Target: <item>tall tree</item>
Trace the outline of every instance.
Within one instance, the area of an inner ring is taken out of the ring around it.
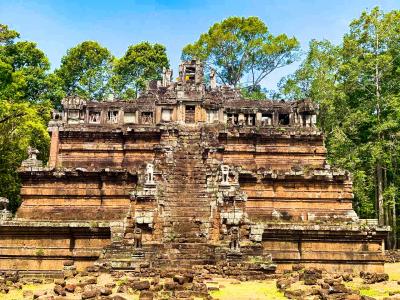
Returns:
[[[341,62],[340,52],[341,48],[332,44],[326,40],[321,41],[313,40],[309,43],[309,49],[306,57],[298,69],[295,73],[284,78],[280,81],[278,85],[285,96],[291,99],[311,98],[319,104],[319,115],[318,122],[320,127],[326,132],[331,132],[333,126],[339,125],[340,120],[335,115],[341,116],[345,113],[341,97],[337,93],[337,86],[339,78],[339,69]]]
[[[7,197],[10,201],[10,207],[14,212],[19,205],[20,181],[17,172],[16,172],[22,161],[27,158],[27,148],[30,146],[40,149],[39,158],[46,162],[49,144],[49,136],[47,132],[46,125],[47,121],[42,118],[43,115],[50,115],[49,107],[25,102],[14,103],[6,100],[0,100],[0,174],[1,196]]]
[[[143,42],[138,44],[130,46],[124,56],[120,59],[116,61],[113,70],[113,76],[111,80],[111,84],[117,97],[125,99],[132,98],[136,98],[137,94],[144,89],[146,81],[160,79],[161,73],[163,68],[169,68],[169,62],[166,52],[166,48],[162,45],[158,44],[151,44],[148,42]]]
[[[12,101],[28,101],[32,102],[55,101],[62,96],[57,92],[57,85],[52,84],[49,80],[49,74],[50,64],[45,54],[37,47],[36,43],[28,41],[20,41],[16,42],[15,39],[19,37],[19,33],[10,29],[5,25],[0,25],[0,99],[8,99]]]
[[[55,74],[60,78],[64,92],[68,95],[76,94],[84,98],[95,100],[102,100],[106,97],[110,90],[109,81],[112,75],[112,63],[114,58],[108,49],[103,47],[98,43],[94,41],[85,41],[68,50],[66,55],[62,59],[60,68],[55,71]]]
[[[359,19],[353,21],[350,25],[349,33],[344,36],[343,43],[339,46],[320,47],[327,42],[312,42],[306,59],[295,74],[284,80],[282,91],[288,95],[295,94],[311,97],[322,104],[322,127],[328,137],[327,144],[329,155],[333,163],[346,168],[353,172],[355,197],[361,216],[370,218],[375,213],[381,225],[386,224],[396,227],[396,203],[399,199],[396,186],[400,185],[398,164],[400,145],[397,138],[400,132],[400,82],[399,78],[400,54],[399,50],[400,40],[400,11],[383,12],[377,7],[368,12],[363,12]],[[390,246],[395,246],[396,237],[393,233]]]
[[[19,202],[19,193],[20,183],[16,170],[27,156],[26,150],[29,145],[37,148],[41,151],[40,158],[46,160],[47,151],[49,143],[49,136],[46,129],[46,125],[49,119],[52,106],[51,101],[58,99],[56,84],[51,84],[52,76],[48,73],[50,66],[47,58],[43,52],[37,48],[35,43],[27,41],[16,41],[20,34],[10,29],[5,25],[0,25],[0,176],[1,196],[9,197],[11,209],[15,210]]]
[[[290,38],[284,34],[275,36],[270,33],[266,25],[258,17],[230,17],[220,22],[215,24],[205,33],[201,34],[200,38],[195,43],[185,46],[182,52],[182,59],[188,59],[197,58],[205,62],[207,66],[214,68],[218,77],[223,83],[237,87],[241,84],[251,90],[259,90],[259,86],[262,80],[272,72],[277,69],[285,66],[296,60],[298,56],[299,44],[296,38]],[[248,81],[243,83],[245,76],[250,78]]]

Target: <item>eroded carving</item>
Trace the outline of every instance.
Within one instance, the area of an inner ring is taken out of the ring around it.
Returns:
[[[136,227],[135,226],[134,233],[134,246],[137,250],[138,249],[142,248],[142,230],[140,228]]]
[[[231,251],[236,252],[240,252],[240,232],[239,227],[235,226],[233,226],[230,230],[230,244],[229,246]]]

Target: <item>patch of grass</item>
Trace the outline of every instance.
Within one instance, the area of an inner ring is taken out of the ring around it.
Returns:
[[[360,292],[360,295],[372,297],[379,300],[383,299],[388,296],[390,292],[399,292],[399,286],[396,281],[392,280],[398,276],[400,264],[398,263],[396,264],[389,264],[385,265],[385,272],[388,273],[391,280],[386,282],[382,282],[373,284],[364,284],[362,278],[356,278],[351,282],[345,282],[346,287],[347,287]]]
[[[27,284],[29,285],[24,285],[22,289],[11,289],[9,293],[5,294],[0,293],[0,299],[5,300],[22,300],[24,299],[23,295],[23,291],[29,290],[35,292],[33,291],[40,290],[47,290],[51,288],[53,284]]]
[[[211,292],[212,297],[222,300],[229,300],[233,299],[238,300],[257,300],[261,299],[274,300],[281,300],[286,299],[283,295],[276,287],[275,281],[251,281],[243,282],[240,284],[234,284],[227,282],[221,282],[217,280],[220,283],[225,286],[218,291]]]
[[[385,291],[380,289],[369,288],[367,289],[360,289],[359,291],[361,296],[378,297],[384,297],[389,296],[389,293]]]
[[[116,285],[119,286],[124,285],[128,283],[128,279],[129,278],[125,277],[123,278],[122,278],[116,282]]]
[[[389,279],[392,280],[396,281],[400,280],[400,262],[396,263],[386,263],[385,266],[385,273],[389,274]]]

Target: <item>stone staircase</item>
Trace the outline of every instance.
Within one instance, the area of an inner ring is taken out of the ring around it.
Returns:
[[[172,264],[188,267],[192,265],[209,264],[215,260],[212,245],[207,244],[210,226],[211,213],[210,202],[212,198],[207,191],[207,180],[206,175],[207,167],[203,161],[203,149],[201,143],[201,130],[195,125],[187,125],[181,127],[178,133],[176,146],[173,151],[173,159],[174,163],[163,167],[165,173],[167,173],[163,196],[165,205],[163,213],[164,239],[164,246],[166,250],[165,257]]]
[[[145,263],[150,262],[156,262],[156,254],[160,250],[154,245],[145,245],[140,249],[136,249],[131,245],[124,243],[113,243],[103,249],[103,253],[97,262],[97,265],[101,265],[106,262],[113,270],[125,270],[127,271],[140,269]]]

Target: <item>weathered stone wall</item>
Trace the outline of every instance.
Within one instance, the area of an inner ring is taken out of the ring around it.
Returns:
[[[227,87],[204,87],[197,69],[202,65],[191,62],[188,70],[196,69],[196,75],[185,77],[185,65],[181,69],[183,76],[177,83],[164,78],[163,83],[156,84],[134,101],[89,102],[78,97],[68,97],[63,100],[63,112],[55,114],[49,125],[51,143],[49,164],[45,167],[36,157],[37,151],[30,149],[29,157],[19,170],[22,182],[21,197],[23,201],[14,221],[5,221],[0,227],[0,238],[5,246],[0,246],[0,268],[59,269],[62,259],[71,257],[82,265],[101,257],[101,261],[125,268],[132,268],[143,260],[153,265],[185,267],[225,260],[242,261],[255,256],[272,257],[281,270],[296,262],[338,270],[356,267],[362,270],[381,271],[383,264],[382,241],[388,229],[361,224],[352,208],[352,186],[350,173],[331,168],[327,162],[323,134],[315,127],[317,106],[307,99],[292,102],[278,101],[252,101],[243,99],[238,91]]]
[[[75,261],[78,269],[83,270],[87,265],[91,265],[98,258],[102,251],[103,247],[110,243],[110,232],[108,224],[92,224],[91,228],[89,224],[81,223],[64,223],[25,221],[15,221],[0,224],[0,270],[8,269],[33,271],[35,270],[50,271],[63,270],[63,260],[71,259]]]
[[[159,143],[159,136],[145,133],[141,134],[124,134],[120,132],[111,133],[111,132],[100,133],[96,132],[87,132],[83,135],[78,132],[67,132],[60,133],[59,149],[58,151],[57,164],[59,167],[72,168],[123,168],[137,170],[143,163],[143,161],[151,161],[154,157],[153,147]]]
[[[21,195],[23,202],[16,215],[19,218],[33,220],[52,220],[54,221],[65,220],[89,221],[94,220],[119,220],[124,217],[129,209],[130,201],[129,193],[135,188],[137,180],[136,176],[125,172],[118,172],[94,171],[88,172],[84,170],[79,171],[49,171],[42,171],[34,176],[30,176],[29,172],[21,174],[24,181],[21,191]]]

